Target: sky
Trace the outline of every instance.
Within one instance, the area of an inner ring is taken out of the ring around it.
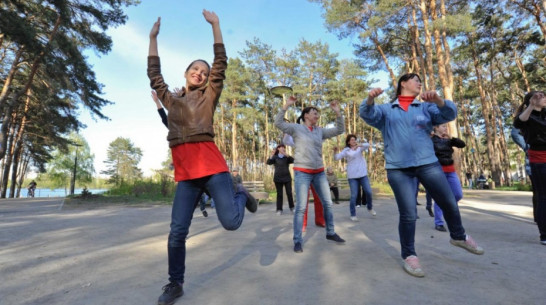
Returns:
[[[139,166],[146,177],[152,175],[154,169],[159,169],[169,153],[166,128],[161,121],[151,96],[150,84],[146,74],[146,68],[150,29],[157,18],[161,16],[161,27],[158,39],[158,50],[162,65],[162,74],[171,88],[184,86],[185,82],[183,73],[188,64],[195,59],[204,59],[211,62],[213,57],[213,39],[211,26],[205,20],[202,14],[203,9],[214,11],[218,16],[228,57],[240,57],[239,52],[245,49],[247,42],[259,37],[261,42],[272,46],[274,50],[293,50],[302,38],[311,42],[321,41],[328,44],[332,53],[339,53],[339,58],[354,58],[351,38],[342,40],[327,31],[322,16],[322,9],[319,4],[303,0],[205,0],[197,1],[175,0],[142,0],[140,5],[126,8],[127,22],[123,25],[106,31],[113,41],[112,50],[106,55],[99,55],[92,51],[87,52],[89,62],[93,67],[98,82],[103,84],[104,98],[115,103],[102,109],[102,113],[108,117],[108,121],[94,118],[84,109],[80,109],[80,119],[87,127],[79,132],[86,139],[95,158],[94,164],[96,175],[107,168],[104,163],[109,144],[118,137],[129,138],[134,145],[142,150],[143,155]]]

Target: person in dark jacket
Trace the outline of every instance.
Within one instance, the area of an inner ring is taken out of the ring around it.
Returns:
[[[541,91],[533,91],[526,94],[524,101],[518,109],[514,122],[514,126],[520,130],[529,146],[527,152],[531,169],[531,176],[533,188],[536,195],[536,221],[540,235],[540,243],[546,246],[546,94]]]
[[[463,196],[462,187],[459,179],[455,170],[454,161],[452,157],[454,152],[453,147],[462,148],[466,146],[465,142],[458,138],[450,137],[448,133],[448,128],[447,124],[441,124],[433,127],[434,132],[432,138],[435,153],[442,168],[455,197],[457,204]],[[443,213],[440,207],[435,202],[434,207],[435,230],[445,232],[447,231],[444,225]]]
[[[277,203],[276,214],[281,215],[283,211],[283,186],[285,188],[289,206],[291,212],[294,208],[294,204],[292,192],[292,180],[291,175],[289,169],[289,165],[294,163],[294,158],[286,154],[286,148],[284,144],[279,144],[273,151],[271,156],[267,161],[267,165],[274,165],[274,176],[273,180],[275,184],[277,193]]]

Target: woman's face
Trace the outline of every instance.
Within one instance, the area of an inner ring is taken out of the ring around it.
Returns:
[[[280,154],[285,155],[285,147],[282,146],[278,148],[279,155]]]
[[[311,109],[308,113],[304,114],[304,117],[305,123],[309,125],[310,126],[315,126],[317,123],[319,119],[319,114],[317,110],[313,109]]]
[[[192,87],[200,87],[206,84],[208,80],[209,72],[209,68],[204,62],[200,61],[195,61],[192,65],[184,75],[186,79],[187,87],[191,86]]]
[[[404,82],[401,82],[402,89],[401,91],[401,95],[406,96],[417,96],[420,94],[421,90],[421,82],[418,77],[413,77]]]
[[[352,148],[357,146],[357,142],[355,137],[351,137],[349,140],[349,142],[348,142],[350,147]]]

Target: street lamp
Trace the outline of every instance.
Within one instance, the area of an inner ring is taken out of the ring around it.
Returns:
[[[74,195],[75,184],[77,167],[77,157],[78,147],[82,146],[82,145],[74,143],[70,144],[76,146],[75,156],[73,172],[72,173],[71,185],[70,190],[70,195]]]

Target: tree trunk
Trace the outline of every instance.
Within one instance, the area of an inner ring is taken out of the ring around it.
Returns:
[[[373,36],[370,37],[376,48],[380,54],[384,62],[386,68],[389,73],[391,80],[393,84],[393,88],[397,86],[397,80],[395,75],[391,67],[390,67],[388,59],[385,54],[378,40],[378,39]]]
[[[423,25],[425,36],[425,46],[426,68],[429,79],[428,90],[435,90],[436,86],[435,75],[434,77],[433,58],[432,37],[429,28],[429,18],[427,10],[427,6],[425,0],[420,0],[420,8],[422,17]]]
[[[519,70],[522,76],[526,88],[526,92],[530,92],[532,90],[531,89],[527,75],[523,64],[519,55],[518,55],[516,50],[515,49],[513,53],[514,55],[514,59]]]
[[[429,86],[429,79],[427,71],[425,67],[426,67],[425,58],[424,60],[423,52],[421,48],[421,44],[420,39],[416,14],[416,10],[414,5],[412,5],[412,25],[413,43],[415,47],[416,53],[419,63],[419,74],[422,75],[425,90],[428,90]]]

